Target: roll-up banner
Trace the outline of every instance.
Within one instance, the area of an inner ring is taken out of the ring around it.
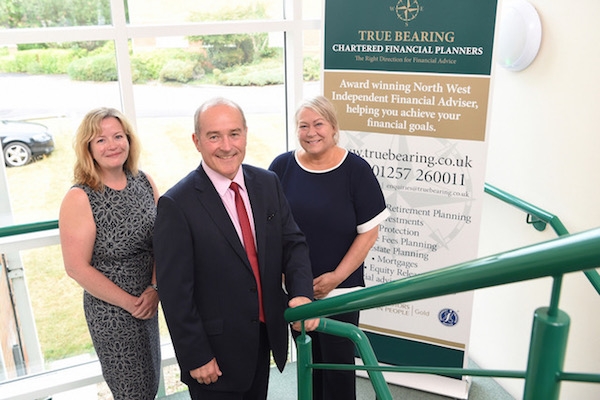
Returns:
[[[323,83],[324,95],[335,103],[342,132],[340,145],[361,156],[369,162],[382,187],[391,216],[380,227],[378,240],[365,261],[365,276],[368,286],[405,278],[476,258],[484,188],[487,128],[491,81],[492,53],[497,10],[497,0],[324,0],[324,60]],[[360,325],[371,341],[380,363],[394,365],[465,367],[468,361],[467,352],[471,321],[473,293],[469,292],[378,308],[362,312]],[[465,377],[413,374],[385,373],[388,382],[457,398],[467,398],[471,380]]]

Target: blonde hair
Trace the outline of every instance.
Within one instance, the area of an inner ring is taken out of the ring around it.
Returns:
[[[336,145],[339,139],[339,128],[336,111],[334,105],[325,96],[316,96],[316,97],[309,99],[303,101],[297,109],[295,114],[296,128],[298,128],[299,118],[300,113],[305,109],[309,109],[320,115],[324,119],[331,124],[335,132],[334,139]]]
[[[138,163],[141,150],[140,142],[132,126],[124,115],[118,110],[113,108],[101,107],[89,111],[84,117],[77,130],[74,140],[74,147],[76,158],[74,169],[74,183],[88,186],[95,190],[99,190],[103,189],[103,185],[99,171],[99,166],[93,158],[91,153],[90,144],[94,138],[101,134],[101,123],[105,118],[114,117],[119,121],[128,140],[129,144],[129,152],[128,157],[123,166],[124,171],[128,171],[135,176],[138,172]]]

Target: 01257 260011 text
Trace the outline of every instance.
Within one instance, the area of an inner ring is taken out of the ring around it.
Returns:
[[[348,150],[370,161],[371,167],[376,177],[386,179],[408,181],[413,181],[449,185],[463,186],[466,184],[467,174],[462,171],[448,171],[447,168],[451,168],[468,169],[473,168],[473,161],[468,155],[458,158],[454,157],[436,156],[426,155],[417,153],[413,154],[396,153],[389,149],[385,151],[378,151],[366,149],[350,149]],[[428,168],[414,168],[395,165],[390,165],[382,161],[395,161],[413,164],[424,164]]]
[[[378,178],[382,178],[407,181],[409,178],[418,182],[423,182],[450,185],[464,186],[466,181],[466,177],[465,173],[450,172],[446,171],[444,172],[437,170],[415,169],[409,168],[378,165],[372,165],[373,172]]]

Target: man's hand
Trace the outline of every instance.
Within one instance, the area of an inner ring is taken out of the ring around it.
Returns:
[[[311,301],[308,297],[300,296],[299,297],[295,297],[290,300],[288,304],[290,308],[294,308],[302,305],[311,303]],[[318,326],[320,321],[317,317],[316,319],[312,319],[304,321],[305,331],[314,331]],[[301,331],[301,323],[297,321],[292,324],[292,328],[297,331]]]
[[[190,376],[194,379],[200,384],[207,384],[215,383],[222,374],[222,373],[215,358],[214,358],[206,364],[196,369],[190,371]]]

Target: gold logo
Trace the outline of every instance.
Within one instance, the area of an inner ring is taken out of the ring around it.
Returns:
[[[408,25],[408,22],[416,18],[419,13],[422,9],[417,0],[398,0],[398,1],[395,7],[390,7],[390,9],[396,13],[397,17]]]

